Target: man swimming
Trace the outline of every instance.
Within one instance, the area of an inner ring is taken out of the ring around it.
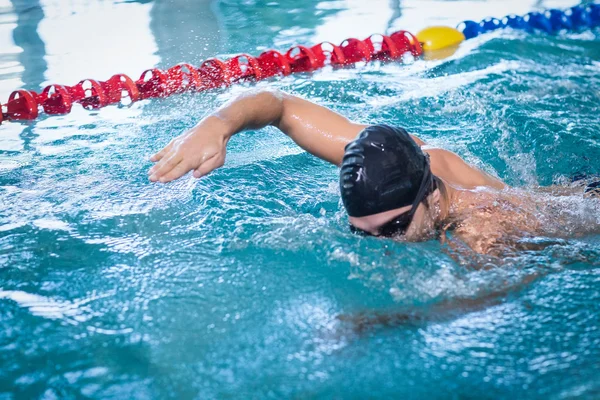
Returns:
[[[511,188],[498,179],[468,164],[457,155],[447,150],[427,146],[423,141],[400,128],[386,125],[365,125],[354,123],[329,109],[283,92],[262,90],[245,93],[217,110],[187,132],[174,139],[163,149],[150,158],[155,164],[149,171],[150,181],[169,182],[191,171],[197,179],[224,165],[227,144],[232,135],[247,130],[275,126],[306,151],[340,167],[340,192],[353,231],[366,235],[400,238],[411,241],[429,239],[437,232],[452,229],[456,237],[477,253],[500,256],[529,245],[527,239],[539,236],[563,237],[600,231],[596,217],[586,220],[556,211],[556,202],[538,199],[543,193],[528,193]],[[559,189],[550,187],[544,190],[555,194],[572,195],[583,188],[571,187]],[[592,183],[585,189],[592,196],[599,183]]]

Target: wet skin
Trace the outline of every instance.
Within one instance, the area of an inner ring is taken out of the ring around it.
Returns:
[[[548,195],[527,193],[512,189],[499,180],[470,165],[457,155],[449,151],[429,146],[417,137],[410,135],[429,156],[432,173],[442,180],[444,190],[435,190],[417,209],[403,239],[412,241],[431,237],[436,227],[453,226],[455,235],[477,253],[501,256],[515,249],[520,239],[537,235],[566,236],[557,226],[557,221],[572,224],[571,233],[579,231],[577,222],[557,220],[548,204],[548,198],[554,189],[562,195],[573,193],[575,189],[544,188]],[[244,130],[275,126],[306,151],[337,166],[341,164],[345,146],[357,136],[366,125],[354,123],[331,110],[306,100],[278,91],[248,91],[229,102],[201,121],[194,127],[171,141],[167,146],[150,158],[155,164],[149,171],[149,179],[154,182],[167,182],[177,179],[191,171],[194,177],[199,178],[222,166],[225,161],[227,144],[231,136]],[[409,210],[410,206],[358,218],[350,217],[350,223],[356,227],[377,236],[381,226]],[[580,225],[587,232],[599,232],[600,226],[585,221]]]

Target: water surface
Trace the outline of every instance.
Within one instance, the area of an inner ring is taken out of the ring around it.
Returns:
[[[0,125],[0,398],[496,398],[591,399],[600,397],[600,236],[584,236],[503,260],[483,260],[489,267],[477,271],[451,257],[438,241],[410,244],[350,235],[337,188],[337,169],[308,155],[273,128],[241,134],[231,139],[226,166],[200,181],[187,176],[166,186],[147,182],[148,156],[227,100],[249,86],[141,102],[129,108],[109,107],[90,113],[75,106],[71,115]],[[429,143],[450,149],[509,184],[526,188],[568,182],[574,174],[599,175],[600,50],[598,31],[550,36],[508,31],[487,34],[464,44],[451,59],[322,71],[259,83],[306,97],[362,123],[400,124]],[[120,71],[136,77],[147,68],[234,54],[349,37],[442,24],[575,4],[569,1],[324,1],[112,2],[0,1],[0,99],[19,86],[35,89],[52,82],[72,84],[83,78],[105,79]],[[351,320],[408,311],[418,316],[406,322],[355,332]],[[563,200],[565,209],[581,213],[586,203],[578,195]],[[507,296],[495,298],[493,294],[511,287]],[[523,285],[522,280],[534,274],[541,277]],[[464,299],[485,299],[475,306]]]

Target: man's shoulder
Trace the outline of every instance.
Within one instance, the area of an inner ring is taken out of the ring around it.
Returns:
[[[472,188],[480,186],[486,186],[494,188],[501,189],[505,187],[504,183],[476,167],[471,165],[454,152],[445,149],[426,146],[421,148],[430,155],[432,173],[437,176],[451,183],[467,188]]]

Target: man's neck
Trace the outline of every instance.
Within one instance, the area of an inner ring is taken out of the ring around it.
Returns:
[[[445,182],[443,182],[445,190],[440,191],[440,198],[439,205],[440,209],[439,220],[443,223],[455,213],[459,213],[465,207],[471,207],[473,194],[472,191],[455,188]]]
[[[463,189],[453,187],[445,183],[446,194],[441,196],[440,201],[440,219],[443,221],[450,217],[457,214],[461,214],[466,210],[472,208],[474,204],[478,204],[488,197],[494,197],[493,188],[486,197],[486,191]]]
[[[439,204],[439,213],[438,220],[442,223],[449,217],[456,194],[456,189],[450,187],[447,183],[442,181],[444,187],[439,189],[440,193]]]

